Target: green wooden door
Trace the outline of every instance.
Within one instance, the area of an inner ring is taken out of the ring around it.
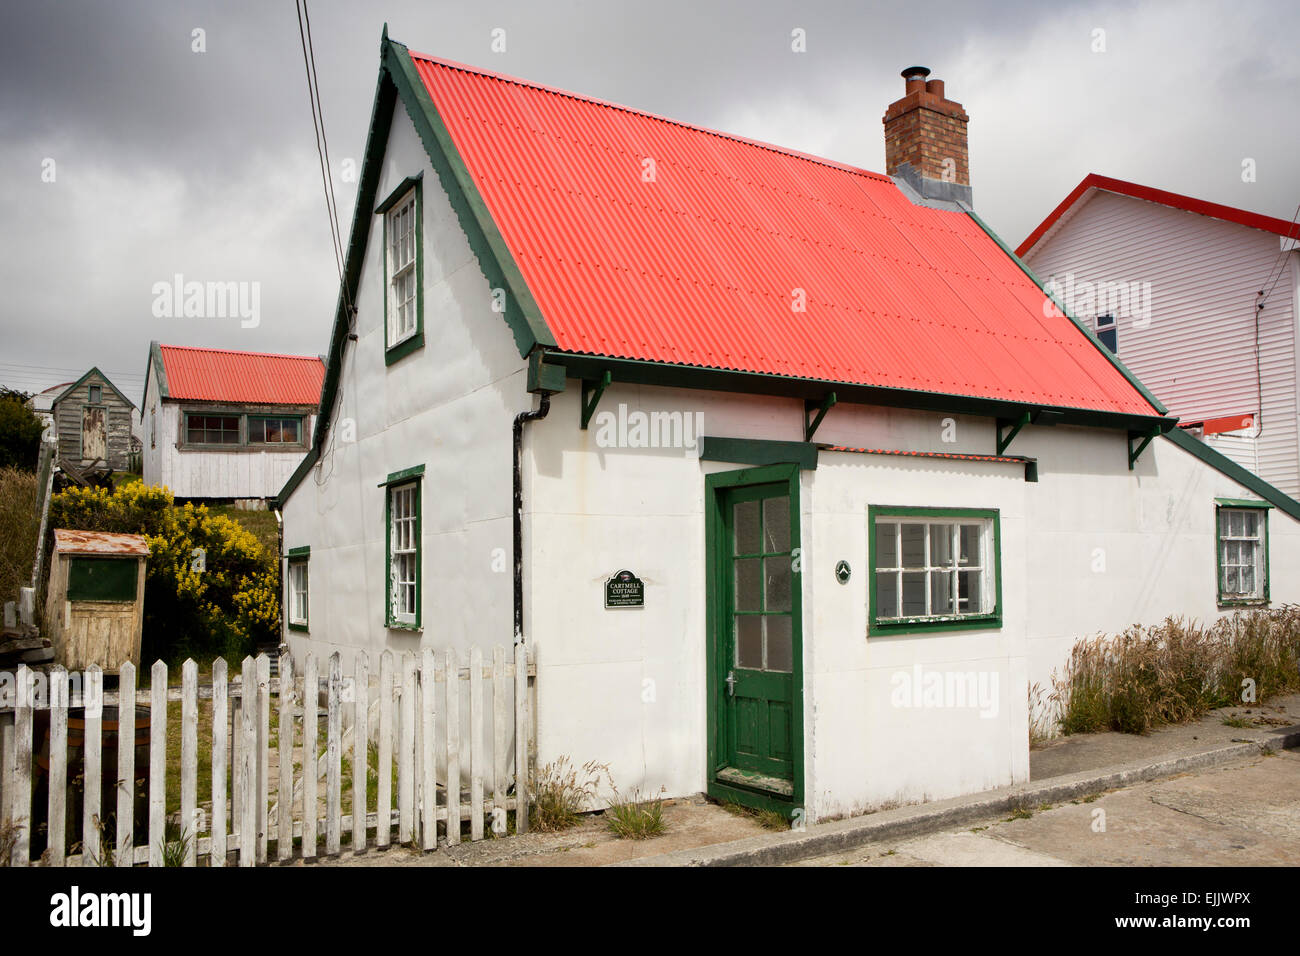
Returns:
[[[720,760],[715,775],[719,782],[751,788],[788,798],[793,796],[795,771],[796,656],[799,648],[797,610],[797,516],[788,481],[717,489],[719,522],[712,555],[717,600],[714,631],[719,728]]]

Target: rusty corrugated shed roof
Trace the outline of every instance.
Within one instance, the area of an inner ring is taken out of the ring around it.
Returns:
[[[317,357],[160,345],[159,350],[165,373],[163,396],[174,399],[264,404],[314,405],[319,402],[324,370],[323,362]]]
[[[1148,416],[1159,412],[1077,326],[1045,305],[1045,294],[973,218],[962,213],[913,205],[888,177],[411,52],[413,64],[562,351]],[[791,308],[802,295],[806,311]]]
[[[62,529],[54,529],[54,553],[110,556],[147,556],[150,552],[144,536],[133,534],[87,531]]]

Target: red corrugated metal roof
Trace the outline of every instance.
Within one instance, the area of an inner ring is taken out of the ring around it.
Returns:
[[[1090,173],[1075,188],[1021,244],[1016,251],[1017,256],[1024,256],[1069,209],[1092,189],[1100,189],[1265,231],[1300,241],[1300,223],[1292,222],[1125,181]]]
[[[412,53],[413,62],[560,348],[565,351],[1141,415],[1158,414],[1126,378],[1067,318],[1045,314],[1043,292],[975,221],[964,213],[916,206],[885,176]],[[806,295],[806,312],[791,309],[797,289]],[[642,181],[646,158],[654,160],[654,182]]]
[[[319,358],[313,357],[161,345],[160,349],[166,380],[166,396],[175,399],[267,404],[315,405],[319,402],[325,367]]]

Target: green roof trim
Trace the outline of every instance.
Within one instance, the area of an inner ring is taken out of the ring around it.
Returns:
[[[75,382],[70,385],[51,402],[51,409],[84,383],[92,376],[97,376],[117,395],[132,408],[136,408],[135,404],[129,399],[111,382],[106,375],[96,367],[92,367]]]
[[[1269,509],[1275,506],[1270,503],[1255,499],[1233,498],[1217,497],[1215,500],[1216,505],[1223,507],[1238,508],[1252,508]]]
[[[409,479],[421,477],[425,471],[425,465],[421,464],[387,474],[385,481],[379,483],[377,487],[382,487],[403,482]]]
[[[966,213],[1040,289],[1111,363],[1139,393],[1147,401],[1163,416],[1168,416],[1168,410],[1140,381],[1109,348],[1102,344],[1092,331],[1067,308],[1046,290],[1044,283],[984,221],[970,207],[963,203],[962,207]]]
[[[1222,473],[1245,487],[1293,518],[1300,520],[1300,503],[1238,464],[1179,428],[1175,429],[1163,436],[1178,445]],[[1251,502],[1252,507],[1261,507],[1263,503]]]
[[[807,442],[718,437],[704,436],[701,443],[699,459],[757,466],[784,464],[797,464],[801,470],[815,470],[818,462],[818,446]]]

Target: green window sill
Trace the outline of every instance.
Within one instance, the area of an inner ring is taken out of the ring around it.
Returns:
[[[299,632],[309,632],[309,627],[307,624],[290,623],[286,624],[289,630]]]
[[[419,632],[423,630],[422,625],[414,623],[406,623],[395,621],[389,621],[386,625],[388,629],[395,630],[401,630],[415,632]]]
[[[1002,628],[1002,620],[1000,615],[977,616],[948,618],[900,620],[896,622],[872,621],[869,630],[869,636],[885,636],[897,634],[928,633],[970,630],[997,630]]]
[[[408,355],[424,346],[424,339],[423,332],[419,331],[414,335],[386,349],[385,356],[385,365],[390,366]]]

